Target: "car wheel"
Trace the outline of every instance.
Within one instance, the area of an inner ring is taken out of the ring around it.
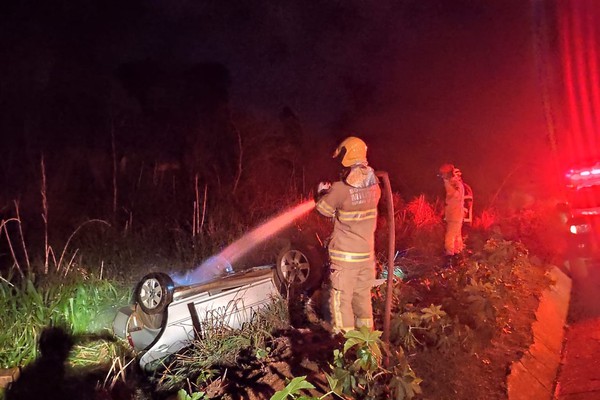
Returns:
[[[139,283],[135,292],[135,299],[137,303],[144,312],[148,314],[157,314],[162,313],[171,302],[173,297],[174,284],[172,279],[165,273],[151,273],[144,276]]]
[[[324,263],[324,258],[315,248],[294,244],[292,244],[282,249],[278,256],[276,266],[276,271],[277,277],[285,287],[290,288],[304,290],[310,290],[315,288],[320,285],[323,277]]]

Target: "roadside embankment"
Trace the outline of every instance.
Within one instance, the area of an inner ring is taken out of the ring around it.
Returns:
[[[521,359],[513,363],[507,379],[509,400],[549,400],[553,398],[554,386],[561,360],[561,355],[571,295],[572,282],[570,278],[557,268],[553,268],[550,272],[551,277],[555,283],[543,292],[536,313],[536,319],[532,326],[533,342]]]

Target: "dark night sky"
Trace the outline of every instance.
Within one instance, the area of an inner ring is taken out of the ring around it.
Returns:
[[[230,100],[233,109],[274,116],[286,104],[298,115],[307,133],[332,145],[337,138],[353,133],[364,137],[370,145],[372,165],[390,172],[395,186],[409,192],[432,191],[438,184],[434,174],[439,163],[450,161],[460,166],[466,179],[477,183],[480,193],[494,193],[511,170],[526,186],[533,180],[531,172],[549,152],[535,58],[531,2],[519,0],[380,0],[374,3],[361,0],[331,1],[211,1],[165,0],[120,2],[122,1],[65,1],[52,5],[6,5],[0,36],[2,62],[2,104],[5,112],[36,108],[35,94],[52,86],[58,91],[73,91],[82,97],[109,93],[115,101],[131,105],[114,78],[114,70],[123,63],[147,60],[173,67],[199,62],[219,62],[231,72]]]

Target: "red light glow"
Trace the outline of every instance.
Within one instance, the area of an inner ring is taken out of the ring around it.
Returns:
[[[558,2],[558,11],[562,60],[568,115],[567,120],[568,134],[565,140],[566,159],[570,162],[576,162],[598,158],[599,143],[598,136],[600,125],[600,94],[599,65],[597,48],[599,31],[598,27],[600,19],[600,3],[594,0],[586,0],[570,1],[564,0]],[[581,171],[579,176],[586,176],[600,173],[595,169],[590,171]]]

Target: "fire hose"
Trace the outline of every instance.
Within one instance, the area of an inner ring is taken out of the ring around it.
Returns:
[[[389,345],[392,298],[393,292],[394,264],[393,262],[395,251],[395,230],[394,207],[390,182],[388,173],[383,171],[377,171],[376,175],[383,181],[384,193],[386,199],[387,207],[388,231],[388,259],[387,270],[386,293],[384,317],[383,335],[382,338],[383,342]]]

